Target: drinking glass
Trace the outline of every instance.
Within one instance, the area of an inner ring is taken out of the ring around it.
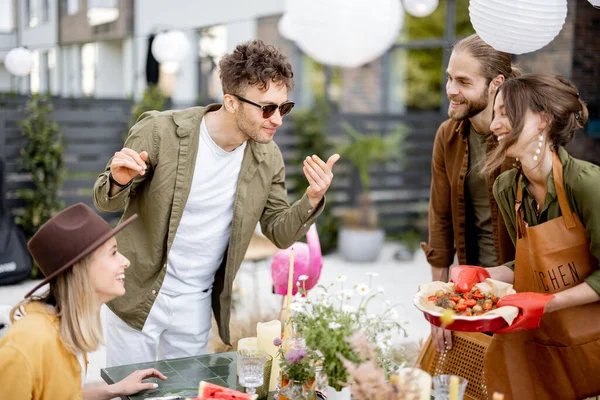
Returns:
[[[450,380],[452,375],[438,375],[433,377],[434,395],[435,400],[446,400],[450,399]],[[468,382],[468,380],[462,377],[458,377],[458,400],[462,400],[463,399]]]
[[[252,394],[256,394],[256,388],[264,384],[264,371],[266,360],[266,353],[257,349],[244,349],[242,350],[238,350],[237,355],[237,362],[239,366],[239,383],[246,388],[246,392]]]

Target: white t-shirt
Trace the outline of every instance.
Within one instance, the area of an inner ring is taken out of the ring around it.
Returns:
[[[183,294],[200,292],[212,287],[215,274],[222,262],[230,237],[234,200],[246,142],[231,152],[225,151],[214,142],[210,136],[203,117],[201,124],[198,150],[190,193],[170,251],[167,258],[167,270],[161,291],[169,295]]]

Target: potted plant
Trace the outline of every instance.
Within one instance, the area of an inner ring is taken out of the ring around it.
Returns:
[[[341,145],[338,149],[341,158],[351,163],[358,174],[360,183],[360,193],[358,197],[358,206],[354,208],[349,208],[339,211],[342,219],[342,226],[339,231],[338,246],[340,253],[345,260],[353,262],[374,262],[378,257],[385,238],[385,231],[380,227],[370,188],[370,170],[374,165],[400,158],[401,145],[405,136],[405,131],[403,127],[398,128],[384,137],[376,134],[370,135],[361,134],[345,121],[342,125],[345,132],[349,136],[349,141]]]

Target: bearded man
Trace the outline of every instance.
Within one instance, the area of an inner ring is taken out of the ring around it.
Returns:
[[[492,186],[497,176],[513,163],[507,164],[489,176],[484,176],[480,173],[486,154],[498,144],[490,130],[493,112],[493,102],[498,89],[505,79],[519,75],[519,70],[511,65],[511,55],[495,50],[475,34],[458,41],[453,48],[447,71],[446,93],[449,100],[448,118],[439,128],[435,138],[432,161],[432,176],[429,213],[429,242],[421,244],[432,270],[433,281],[448,281],[450,268],[457,254],[458,264],[493,268],[514,259],[514,248],[492,193]],[[451,331],[432,326],[432,339],[439,353],[452,348]]]

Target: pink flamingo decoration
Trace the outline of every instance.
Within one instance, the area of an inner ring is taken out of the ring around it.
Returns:
[[[285,296],[287,292],[290,258],[290,254],[293,248],[294,254],[294,271],[293,280],[294,284],[292,292],[293,296],[298,292],[296,283],[301,275],[305,275],[309,277],[305,282],[305,287],[307,291],[311,289],[318,283],[323,265],[323,261],[317,229],[314,223],[308,231],[306,235],[307,243],[299,242],[295,242],[291,247],[277,251],[273,258],[271,270],[275,293]]]

